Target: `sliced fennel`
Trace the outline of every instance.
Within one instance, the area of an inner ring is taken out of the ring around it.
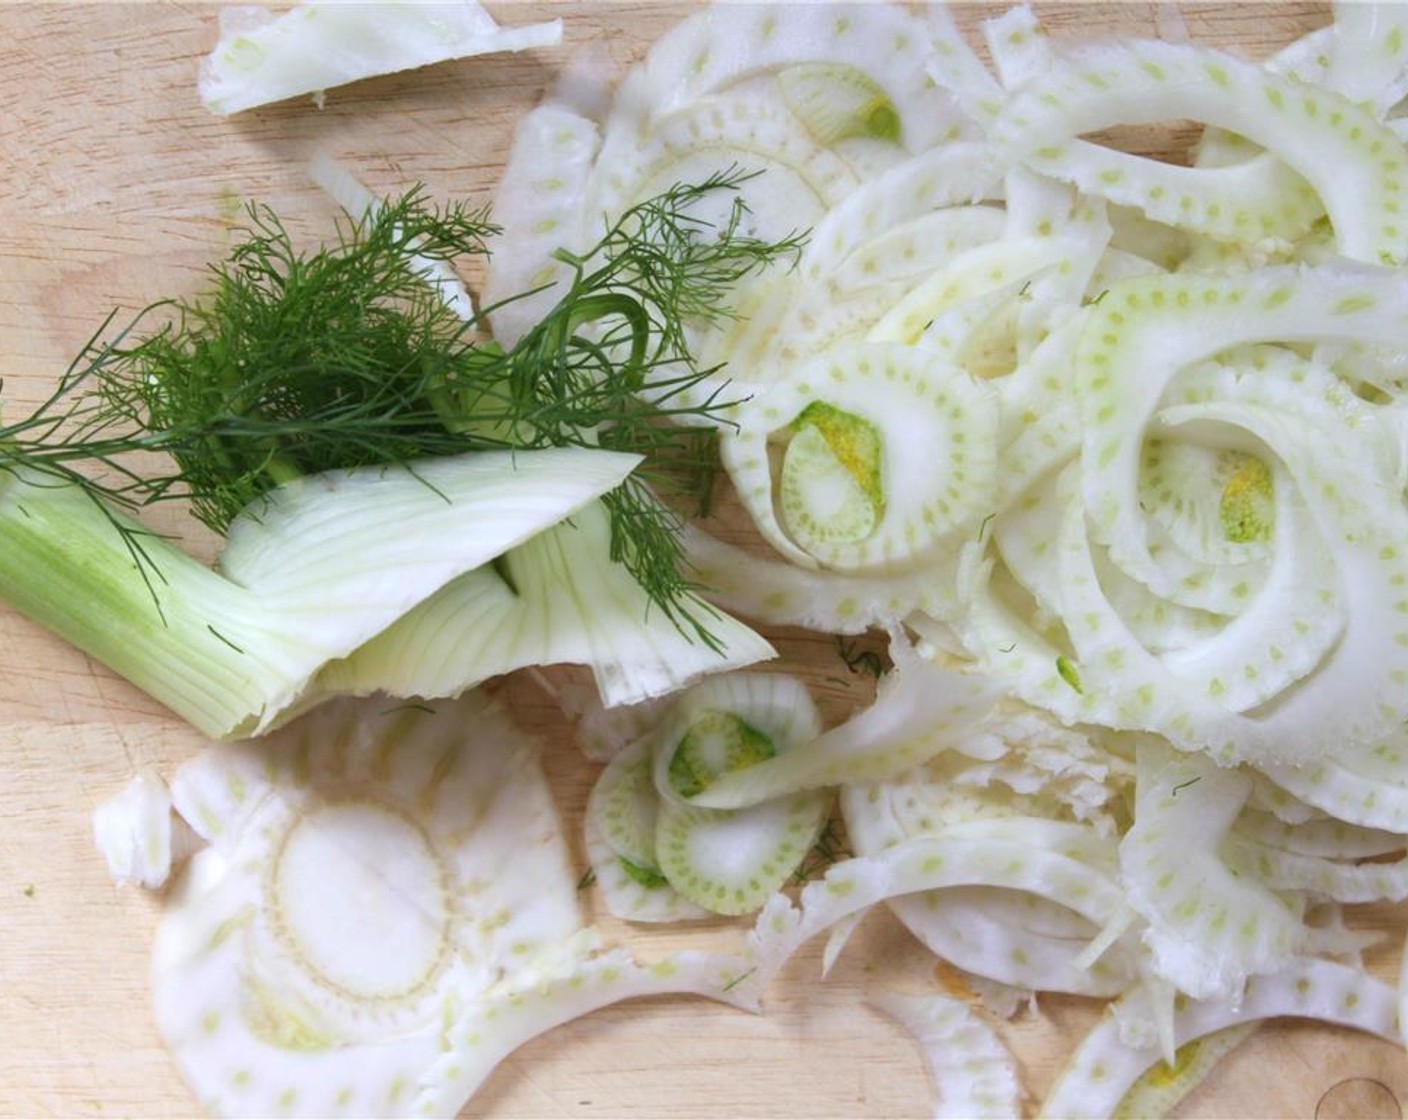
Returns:
[[[1405,200],[1403,144],[1367,110],[1328,90],[1288,80],[1229,54],[1181,44],[1137,41],[1108,47],[1076,49],[1040,79],[1020,87],[1006,104],[992,132],[1002,158],[1028,160],[1043,172],[1078,181],[1084,189],[1101,192],[1119,185],[1125,175],[1117,165],[1083,178],[1074,164],[1083,149],[1068,146],[1071,138],[1117,124],[1190,118],[1230,130],[1275,153],[1313,186],[1333,225],[1341,252],[1355,259],[1391,265],[1401,264],[1408,255],[1408,230],[1396,216]],[[1200,185],[1196,191],[1172,191],[1158,186],[1113,200],[1143,205],[1151,215],[1170,223],[1202,206],[1213,219],[1225,211],[1239,240],[1271,232],[1256,217],[1268,209],[1264,201],[1233,193],[1221,198]],[[1276,185],[1276,197],[1291,193],[1285,184]]]
[[[1199,756],[1178,755],[1151,743],[1139,746],[1139,771],[1134,824],[1120,844],[1121,870],[1131,906],[1150,922],[1143,939],[1151,951],[1153,971],[1195,999],[1233,999],[1249,976],[1275,972],[1303,948],[1304,938],[1297,917],[1275,892],[1227,864],[1217,851],[1249,794],[1249,779],[1234,771],[1220,769]]]
[[[656,825],[659,815],[659,800],[654,784],[653,737],[646,735],[623,749],[609,762],[590,791],[584,818],[584,844],[595,882],[608,912],[619,918],[640,922],[669,922],[707,917],[711,912],[685,898],[672,885],[661,868],[656,845]]]
[[[754,911],[793,874],[824,825],[830,805],[829,791],[789,790],[785,795],[746,800],[740,809],[710,809],[696,804],[715,784],[733,774],[744,776],[767,760],[804,749],[820,733],[820,718],[803,685],[789,677],[739,673],[712,677],[683,692],[652,729],[615,757],[601,773],[588,801],[586,827],[588,850],[611,912],[641,920],[674,920],[703,912],[732,915]]]
[[[654,782],[660,799],[655,828],[655,854],[664,877],[684,898],[716,914],[739,914],[754,911],[792,876],[823,827],[830,808],[829,790],[802,789],[730,809],[703,808],[699,796],[732,773],[745,775],[766,760],[803,750],[820,733],[820,718],[804,686],[792,678],[777,675],[735,674],[711,677],[684,693],[653,736]]]
[[[891,778],[966,740],[994,704],[997,694],[983,678],[944,668],[911,652],[903,636],[892,636],[890,650],[896,666],[880,679],[874,704],[801,746],[757,761],[748,766],[728,768],[687,798],[696,806],[724,809],[740,808],[802,791]]]
[[[502,28],[476,0],[459,0],[429,4],[389,3],[342,4],[325,0],[311,0],[279,14],[260,7],[244,6],[222,9],[219,41],[201,66],[199,89],[202,103],[215,114],[226,115],[306,94],[321,95],[325,90],[354,81],[468,56],[557,45],[562,39],[561,20],[513,28]]]
[[[750,966],[743,957],[685,950],[650,964],[640,963],[622,950],[584,955],[518,989],[508,989],[495,1000],[472,1006],[454,1018],[446,1034],[447,1048],[416,1097],[408,1114],[418,1116],[453,1116],[501,1060],[521,1044],[565,1022],[622,1001],[652,996],[688,994],[697,995],[747,1010],[756,1010],[756,992],[740,984]]]
[[[884,625],[901,662],[871,708],[825,732],[797,687],[727,676],[698,687],[607,762],[588,803],[585,844],[606,909],[631,921],[665,921],[761,909],[744,958],[679,956],[652,967],[583,938],[534,955],[532,966],[444,1009],[437,1057],[415,1084],[363,1101],[368,1111],[453,1111],[502,1056],[534,1033],[620,997],[683,990],[750,1006],[803,939],[828,930],[828,968],[871,906],[886,902],[936,955],[1013,994],[1057,990],[1120,1000],[1057,1084],[1051,1114],[1140,1114],[1170,1107],[1260,1017],[1293,1012],[1396,1035],[1385,992],[1356,962],[1363,939],[1339,923],[1339,902],[1401,897],[1408,886],[1407,706],[1405,327],[1404,125],[1387,115],[1406,89],[1401,18],[1358,7],[1264,66],[1182,42],[1070,47],[1022,9],[985,24],[990,71],[940,7],[715,5],[692,16],[625,77],[607,111],[562,97],[529,115],[499,194],[509,238],[491,272],[492,318],[505,346],[530,333],[554,293],[499,303],[528,286],[568,283],[601,222],[669,182],[739,167],[766,171],[745,184],[750,213],[705,205],[698,218],[778,236],[813,227],[797,269],[752,276],[734,303],[740,318],[685,327],[703,369],[725,362],[675,400],[718,392],[740,402],[712,417],[746,506],[777,554],[764,560],[693,529],[685,539],[717,601],[767,623],[850,633]],[[724,651],[691,648],[656,615],[626,636],[616,623],[639,608],[640,589],[617,580],[598,507],[593,506],[451,581],[403,618],[321,668],[306,701],[326,689],[442,694],[523,665],[567,660],[592,667],[604,701],[670,694],[706,668],[742,664],[767,652],[748,630],[722,630]],[[248,758],[225,774],[183,777],[176,796],[228,860],[262,812],[260,767]],[[1107,126],[1184,117],[1210,123],[1191,167],[1161,163],[1081,139]],[[796,906],[781,894],[837,785],[855,858],[802,889]],[[239,545],[230,559],[294,602],[317,582]],[[327,1026],[301,1006],[284,1036],[319,1043]]]
[[[186,765],[175,780],[177,809],[213,839],[180,879],[158,930],[153,963],[157,1024],[199,1100],[219,1115],[409,1115],[418,1094],[444,1091],[445,1024],[515,983],[528,983],[579,929],[575,887],[551,798],[538,766],[537,749],[494,703],[472,694],[434,708],[339,700],[261,741],[212,748]],[[520,874],[500,874],[509,859]]]
[[[884,343],[859,343],[836,348],[803,365],[740,413],[740,432],[724,436],[720,452],[744,503],[769,542],[794,562],[849,572],[901,571],[921,565],[960,534],[977,528],[994,493],[996,408],[993,396],[962,369],[919,349]],[[916,478],[907,464],[939,456],[931,475]],[[774,482],[768,441],[782,443],[782,465]]]

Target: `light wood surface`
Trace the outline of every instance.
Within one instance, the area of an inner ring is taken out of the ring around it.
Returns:
[[[334,212],[303,174],[304,162],[318,146],[349,162],[376,188],[389,190],[423,180],[436,195],[487,202],[518,118],[551,79],[565,51],[480,59],[366,83],[330,95],[323,111],[298,103],[223,121],[201,111],[194,92],[197,60],[215,41],[215,8],[196,3],[81,5],[0,5],[0,367],[6,418],[21,416],[115,306],[131,311],[161,296],[195,292],[206,262],[224,253],[243,199],[268,201],[311,236],[326,232]],[[160,899],[110,885],[91,840],[90,812],[145,763],[167,772],[200,746],[198,737],[112,674],[9,610],[0,610],[0,1114],[11,1116],[184,1116],[195,1108],[157,1037],[148,1007],[148,950]],[[872,983],[916,988],[934,982],[935,967],[887,914],[874,914],[823,985],[815,946],[793,964],[771,992],[768,1015],[756,1018],[696,1001],[662,1000],[620,1006],[559,1029],[519,1050],[470,1104],[466,1115],[488,1117],[917,1117],[929,1114],[929,1088],[915,1048],[861,999]],[[1395,1047],[1317,1026],[1288,1024],[1261,1033],[1180,1109],[1184,1116],[1396,1116],[1408,1093],[1408,1063]],[[573,44],[592,43],[624,63],[681,13],[679,7],[591,4],[514,5],[497,9],[505,23],[562,15]],[[1242,4],[1185,8],[1191,36],[1260,56],[1328,19],[1325,7]],[[1020,1056],[1029,1088],[1037,1100],[1098,1008],[1079,1000],[1052,998],[1001,1029]],[[581,759],[536,681],[518,677],[501,688],[526,724],[542,732],[564,817],[573,828],[596,768]],[[793,632],[777,636],[785,659],[811,680],[829,718],[838,720],[865,697],[864,685],[847,674],[830,639]],[[1119,28],[1152,36],[1158,27],[1153,4],[1041,7],[1060,35]],[[1370,960],[1386,978],[1395,974],[1403,914],[1386,907],[1364,917],[1390,934]],[[709,934],[633,931],[606,922],[608,933],[653,946]],[[1176,130],[1146,134],[1150,151],[1177,145]]]

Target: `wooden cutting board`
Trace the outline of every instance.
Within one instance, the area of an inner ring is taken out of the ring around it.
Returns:
[[[215,8],[199,3],[68,5],[35,3],[0,6],[0,359],[6,419],[22,416],[115,306],[130,312],[159,297],[197,291],[205,263],[224,254],[244,200],[267,201],[310,237],[326,234],[334,212],[302,170],[316,148],[348,161],[375,189],[392,190],[423,180],[435,195],[488,203],[516,122],[552,78],[566,50],[481,59],[369,82],[331,94],[322,112],[303,102],[224,121],[204,113],[194,94],[197,61],[215,42]],[[0,1114],[12,1116],[184,1116],[196,1109],[154,1031],[148,1004],[148,950],[160,899],[110,885],[91,840],[90,811],[146,764],[166,773],[201,745],[197,736],[112,674],[9,610],[0,610]],[[872,984],[916,988],[933,982],[934,966],[892,919],[870,916],[828,981],[820,984],[817,946],[796,961],[771,992],[768,1015],[755,1018],[696,1001],[667,999],[621,1006],[559,1029],[519,1050],[470,1104],[466,1115],[490,1117],[918,1117],[930,1113],[930,1088],[911,1042],[862,1002]],[[1397,1047],[1322,1027],[1286,1024],[1257,1035],[1181,1108],[1183,1116],[1397,1116],[1408,1095],[1408,1064]],[[626,64],[685,9],[658,5],[501,4],[504,23],[562,16],[570,39]],[[1324,6],[1244,4],[1185,8],[1191,36],[1259,57],[1329,18]],[[1099,1009],[1080,1000],[1053,998],[1004,1027],[1036,1100]],[[581,760],[538,682],[524,676],[500,688],[525,723],[544,734],[554,786],[572,828],[596,769]],[[830,638],[787,631],[777,636],[786,664],[809,679],[830,719],[840,719],[866,696],[864,682],[847,673]],[[1101,4],[1040,9],[1058,35],[1121,29],[1150,36],[1160,29],[1155,6]],[[1388,979],[1395,973],[1404,914],[1384,907],[1364,917],[1389,935],[1370,961]],[[607,925],[608,932],[659,949],[686,935]],[[1183,135],[1176,129],[1144,132],[1144,150],[1175,149]],[[208,555],[210,543],[196,534],[191,547]],[[982,9],[959,10],[970,28]],[[189,528],[169,513],[162,528]]]

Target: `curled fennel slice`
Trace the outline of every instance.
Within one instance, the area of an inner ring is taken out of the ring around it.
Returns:
[[[539,768],[536,748],[491,701],[475,694],[432,708],[339,700],[260,741],[210,748],[177,774],[177,805],[185,813],[192,794],[205,790],[198,826],[219,833],[219,843],[195,856],[163,914],[155,943],[152,974],[158,1027],[199,1100],[217,1115],[406,1115],[442,1057],[446,1022],[509,983],[529,982],[579,929],[575,887],[551,800]],[[510,860],[517,874],[501,874]]]
[[[832,866],[822,879],[811,882],[801,892],[797,905],[777,894],[761,910],[749,936],[747,956],[757,965],[744,984],[751,989],[764,987],[801,945],[817,934],[870,907],[908,895],[977,886],[1030,893],[1061,902],[1085,920],[1084,932],[1090,936],[1114,922],[1122,914],[1122,892],[1108,875],[1069,855],[1009,837],[942,835],[907,840],[877,854],[845,860]],[[997,975],[990,960],[982,970],[984,975]]]
[[[163,885],[170,873],[172,862],[172,803],[170,791],[158,775],[149,770],[142,770],[120,792],[99,805],[93,813],[94,838],[107,863],[110,875],[118,884],[135,884],[154,889]]]
[[[1209,421],[1250,434],[1253,446],[1281,464],[1303,502],[1318,541],[1281,543],[1325,550],[1337,585],[1299,604],[1305,621],[1320,633],[1312,612],[1341,610],[1344,635],[1295,689],[1288,689],[1241,718],[1218,716],[1228,682],[1214,674],[1203,694],[1184,694],[1160,724],[1128,724],[1156,728],[1181,743],[1205,747],[1224,759],[1308,761],[1330,740],[1351,748],[1375,740],[1402,720],[1400,680],[1408,680],[1403,661],[1408,642],[1398,608],[1401,564],[1404,507],[1382,463],[1374,427],[1356,408],[1342,408],[1330,393],[1203,402],[1164,413],[1167,422]],[[1082,453],[1084,506],[1116,565],[1162,594],[1168,577],[1153,560],[1137,497],[1137,457],[1158,393],[1171,384],[1181,367],[1227,345],[1262,339],[1371,338],[1388,336],[1404,318],[1405,290],[1397,277],[1377,269],[1270,269],[1231,279],[1158,278],[1121,285],[1087,322],[1078,359],[1078,388],[1087,422]],[[1094,669],[1122,658],[1131,669],[1141,659],[1111,619],[1080,551],[1085,529],[1069,519],[1067,571],[1081,575],[1066,580],[1064,615],[1078,624],[1083,660]],[[1126,677],[1126,694],[1171,702],[1176,694]],[[1295,648],[1274,640],[1265,651],[1273,659]],[[1275,385],[1251,372],[1246,385]]]
[[[754,76],[798,66],[846,67],[858,76],[824,100],[852,103],[855,80],[877,86],[895,117],[894,132],[912,152],[924,150],[965,123],[947,94],[930,83],[926,69],[929,35],[924,23],[904,9],[889,5],[835,4],[821,10],[802,5],[714,5],[686,20],[657,41],[621,93],[623,124],[635,124],[641,114],[659,118]]]
[[[1394,989],[1357,968],[1333,962],[1300,958],[1289,962],[1277,972],[1251,979],[1237,999],[1181,1002],[1174,1015],[1175,1042],[1179,1050],[1192,1041],[1244,1024],[1280,1017],[1308,1018],[1332,1023],[1369,1033],[1393,1042],[1401,1042]],[[1121,1039],[1120,1016],[1109,1010],[1096,1027],[1086,1036],[1046,1099],[1038,1115],[1052,1119],[1117,1116],[1123,1096],[1162,1058],[1157,1048],[1132,1046]],[[1113,1006],[1116,1011],[1148,1018],[1152,1013],[1149,991],[1139,986]]]
[[[660,810],[653,774],[654,766],[653,736],[647,735],[626,746],[607,764],[589,793],[584,820],[584,843],[598,889],[609,912],[620,919],[643,922],[669,922],[706,917],[711,912],[684,898],[672,885],[660,867],[656,847],[656,824]]]
[[[219,42],[202,64],[198,89],[204,106],[222,116],[305,94],[315,94],[357,80],[472,55],[556,45],[563,38],[561,21],[502,29],[479,3],[469,0],[429,4],[385,3],[342,4],[325,0],[310,0],[280,14],[255,6],[230,7],[222,12]]]
[[[682,536],[689,562],[711,601],[746,618],[770,625],[790,625],[838,635],[861,634],[873,627],[894,627],[917,609],[937,618],[951,617],[959,611],[953,578],[941,569],[923,568],[892,575],[855,575],[800,567],[787,561],[758,556],[715,537],[693,524],[685,526]]]
[[[898,344],[858,342],[837,347],[804,364],[740,413],[741,432],[723,437],[720,452],[744,503],[767,541],[795,563],[852,572],[894,572],[920,565],[985,514],[995,486],[996,401],[990,392],[963,370],[918,348]],[[782,444],[782,462],[775,481],[768,442]],[[929,464],[917,475],[913,463]]]
[[[407,1114],[415,1116],[452,1116],[503,1059],[521,1044],[561,1024],[622,1001],[655,996],[695,995],[756,1012],[756,993],[744,984],[751,966],[743,957],[685,950],[649,964],[638,962],[623,950],[580,955],[534,983],[505,991],[494,1000],[472,1006],[454,1018],[446,1033],[446,1047]]]
[[[1330,218],[1341,253],[1358,260],[1393,265],[1408,257],[1408,229],[1398,217],[1408,197],[1403,171],[1408,165],[1402,142],[1366,109],[1326,89],[1288,79],[1229,54],[1182,44],[1136,41],[1097,48],[1076,48],[1048,75],[1027,84],[1006,103],[991,135],[998,158],[1026,160],[1043,172],[1081,180],[1084,188],[1100,191],[1119,184],[1127,169],[1117,165],[1102,167],[1094,177],[1080,177],[1069,141],[1080,135],[1117,125],[1192,118],[1244,136],[1271,152],[1311,184]],[[1263,232],[1270,200],[1171,190],[1172,182],[1113,200],[1138,206],[1161,221],[1176,222],[1181,214],[1204,210],[1208,231],[1225,236],[1244,228],[1246,241]],[[1183,176],[1190,181],[1209,173],[1194,169]],[[1229,216],[1230,230],[1216,221]],[[1284,183],[1270,197],[1286,193]]]
[[[1235,771],[1220,769],[1199,755],[1182,755],[1147,741],[1138,748],[1139,773],[1133,826],[1120,843],[1121,874],[1131,906],[1150,923],[1143,940],[1152,953],[1154,972],[1194,998],[1230,998],[1240,991],[1248,976],[1274,972],[1305,947],[1305,936],[1298,918],[1283,898],[1228,864],[1218,850],[1249,794],[1249,778]]]
[[[902,633],[891,637],[891,653],[896,666],[881,678],[874,703],[849,720],[786,752],[721,774],[689,800],[696,806],[717,808],[736,808],[811,789],[892,778],[946,749],[957,746],[997,701],[997,690],[983,676],[945,667],[912,651]]]
[[[707,809],[693,802],[725,774],[743,772],[764,760],[800,749],[820,732],[820,717],[804,686],[792,677],[739,672],[710,678],[686,691],[652,734],[654,784],[658,797],[653,848],[659,869],[671,887],[687,900],[713,913],[735,915],[755,910],[787,881],[804,857],[825,824],[831,802],[828,791],[800,791],[736,809]]]
[[[495,338],[507,347],[516,344],[549,310],[573,275],[571,266],[553,255],[562,248],[578,254],[589,249],[597,231],[588,225],[584,208],[588,176],[600,145],[600,131],[597,123],[570,109],[550,101],[532,110],[518,125],[508,163],[496,189],[493,214],[502,231],[502,242],[512,250],[493,255],[482,295]]]

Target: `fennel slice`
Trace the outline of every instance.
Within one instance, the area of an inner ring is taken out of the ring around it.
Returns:
[[[756,1011],[756,992],[746,983],[751,967],[741,956],[684,950],[649,964],[638,962],[622,949],[605,952],[580,954],[529,987],[507,991],[499,999],[472,1006],[454,1019],[446,1036],[447,1047],[412,1106],[412,1116],[452,1116],[506,1056],[517,1047],[559,1025],[621,1001],[658,995],[697,995],[746,1010]]]
[[[1024,1095],[1015,1058],[995,1032],[973,1009],[959,999],[937,995],[906,995],[883,991],[869,994],[866,1001],[898,1023],[914,1040],[925,1060],[935,1092],[935,1118],[993,1118],[997,1120],[1021,1116]]]
[[[1246,990],[1234,1000],[1185,1001],[1174,1011],[1174,1040],[1180,1050],[1191,1041],[1244,1024],[1280,1017],[1308,1018],[1333,1023],[1401,1043],[1394,989],[1357,968],[1323,960],[1296,958],[1274,973],[1249,980]],[[1084,1039],[1048,1094],[1039,1114],[1056,1120],[1079,1117],[1083,1120],[1118,1115],[1123,1098],[1159,1059],[1158,1048],[1129,1046],[1121,1037],[1120,1022],[1133,1016],[1147,1021],[1153,1013],[1147,986],[1137,986],[1120,999]]]
[[[1226,863],[1218,848],[1249,795],[1251,781],[1242,773],[1217,767],[1199,755],[1185,755],[1149,740],[1140,743],[1134,824],[1120,843],[1121,876],[1130,905],[1150,924],[1144,938],[1156,974],[1195,998],[1234,998],[1249,976],[1273,972],[1306,946],[1306,931],[1285,900],[1262,883],[1250,879]]]
[[[652,745],[649,735],[626,746],[603,769],[589,794],[584,821],[584,842],[598,889],[610,914],[623,919],[642,922],[670,922],[705,917],[708,912],[682,898],[659,869],[655,837],[659,803],[652,776]]]
[[[830,808],[830,798],[824,791],[798,794],[737,810],[709,810],[667,802],[660,807],[656,838],[660,867],[672,886],[688,899],[713,913],[735,915],[754,911],[792,875],[820,833]]]
[[[852,573],[876,574],[907,571],[956,551],[959,536],[976,531],[996,494],[996,396],[963,370],[920,348],[893,342],[846,342],[800,365],[740,414],[741,431],[721,440],[721,456],[743,502],[767,541],[794,563]],[[785,439],[780,491],[775,484],[768,443]]]
[[[446,1020],[509,982],[528,982],[580,927],[575,888],[535,747],[496,706],[474,693],[452,704],[398,708],[345,701],[330,704],[263,741],[262,791],[250,790],[238,805],[252,804],[225,846],[201,852],[180,882],[160,924],[152,960],[158,1026],[197,1097],[215,1113],[238,1115],[405,1115],[442,1050]],[[216,769],[223,754],[248,754],[234,746],[212,748],[200,765]],[[259,780],[241,767],[242,781]]]
[[[896,108],[879,85],[862,71],[852,66],[832,63],[801,63],[781,69],[775,78],[786,104],[819,142],[829,147],[845,139],[862,137],[898,143],[901,139],[903,123]]]
[[[345,4],[314,0],[278,14],[256,7],[236,7],[223,14],[219,41],[200,69],[199,94],[206,109],[223,116],[305,94],[321,95],[327,89],[363,79],[473,55],[556,45],[562,38],[562,21],[502,29],[476,0],[426,5],[389,3]]]

